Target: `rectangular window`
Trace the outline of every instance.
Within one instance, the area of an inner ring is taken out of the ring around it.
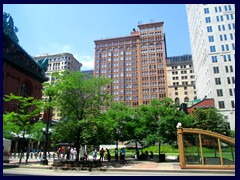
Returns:
[[[223,96],[223,92],[222,89],[217,89],[217,95],[218,97],[222,97]]]
[[[227,60],[227,56],[225,55],[223,55],[224,62],[228,61]]]
[[[232,47],[232,49],[235,50],[235,44],[233,42]]]
[[[218,23],[219,21],[219,16],[216,16],[216,19]]]
[[[229,95],[232,96],[233,96],[233,92],[232,89],[229,89]]]
[[[223,45],[221,45],[222,51],[225,51],[225,46]]]
[[[208,36],[209,40],[209,42],[214,42],[214,36]]]
[[[224,101],[220,101],[218,102],[219,106],[219,109],[224,109],[225,107]]]
[[[218,56],[212,56],[212,61],[213,63],[218,62],[217,57]]]
[[[219,72],[219,67],[213,67],[214,74],[220,73]]]
[[[228,84],[232,84],[231,83],[230,77],[227,77],[227,80]]]
[[[206,24],[207,23],[211,23],[211,18],[209,17],[205,17]]]
[[[233,72],[233,68],[230,64],[229,68],[230,66],[230,72]]]
[[[228,24],[228,29],[231,30],[231,24]]]
[[[210,52],[216,52],[215,46],[210,46]]]
[[[231,11],[232,10],[231,5],[228,5],[229,11]]]
[[[230,33],[230,39],[233,40],[233,35],[234,34]]]
[[[225,66],[225,70],[227,74],[229,72],[228,67],[229,66]]]
[[[227,36],[228,35],[224,34],[224,40],[227,40]]]
[[[235,77],[232,77],[232,83],[235,84]]]
[[[221,34],[220,37],[220,41],[223,41],[223,38]]]
[[[226,14],[226,17],[228,21],[229,19],[229,14]]]
[[[222,26],[218,25],[218,31],[221,31],[221,27]]]
[[[224,6],[224,10],[227,11],[227,6]]]
[[[221,79],[219,78],[215,78],[215,84],[217,85],[221,85]]]
[[[223,18],[222,14],[220,17],[221,21],[224,21]]]
[[[235,23],[232,23],[232,26],[234,30],[235,28]]]
[[[212,26],[207,26],[207,32],[212,32]]]
[[[231,104],[232,108],[235,108],[235,102],[233,101],[231,101]]]
[[[209,8],[204,8],[204,12],[205,14],[209,14]]]
[[[217,14],[218,10],[217,7],[215,7],[215,11]]]
[[[222,30],[225,31],[225,25],[222,25]]]
[[[230,14],[231,20],[234,20],[234,15],[232,14]]]
[[[229,51],[229,45],[227,44],[224,46],[226,47],[226,51]]]
[[[221,6],[219,6],[219,12],[222,12]]]
[[[228,57],[228,61],[231,61],[231,55],[229,53]]]

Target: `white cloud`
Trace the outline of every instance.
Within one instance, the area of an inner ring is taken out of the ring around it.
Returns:
[[[93,70],[94,68],[94,58],[93,56],[85,55],[80,55],[77,53],[76,52],[72,46],[68,44],[63,45],[58,43],[49,43],[48,45],[39,47],[39,48],[43,55],[44,54],[52,54],[65,53],[69,53],[73,54],[74,57],[81,63],[82,63],[82,67],[81,70]]]
[[[94,58],[90,56],[82,56],[75,54],[74,53],[74,57],[81,63],[82,63],[82,67],[81,70],[93,70],[94,68]]]

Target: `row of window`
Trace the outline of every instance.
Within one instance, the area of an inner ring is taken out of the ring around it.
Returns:
[[[221,47],[221,51],[224,51],[222,52],[226,51],[230,51],[230,49],[229,44],[222,44]],[[217,46],[214,45],[210,46],[210,52],[216,52],[216,47]],[[235,50],[235,43],[232,43],[231,46],[232,46],[232,50]]]
[[[174,87],[175,86],[179,86],[180,83],[178,82],[173,82]],[[188,81],[182,81],[182,85],[188,85]],[[195,81],[191,81],[191,85],[194,85],[195,83]]]
[[[181,74],[187,74],[187,72],[188,70],[183,70],[182,69]],[[178,71],[172,71],[172,75],[177,75],[178,73]],[[194,70],[189,70],[190,74],[191,73],[194,73]]]
[[[188,92],[186,91],[185,90],[184,95],[188,95]],[[177,92],[175,92],[176,97],[178,95],[180,94]],[[196,94],[196,91],[194,91],[194,94]]]
[[[231,61],[232,61],[232,56],[229,54],[224,54],[226,55],[222,55],[224,62]],[[218,62],[218,57],[216,56],[211,56],[212,60],[212,63],[214,63]],[[233,59],[234,61],[235,59],[235,53]]]
[[[54,58],[50,58],[49,61],[54,61],[61,60],[65,60],[69,59],[70,61],[70,57],[64,56],[66,57],[60,57],[56,58],[58,57]]]
[[[224,10],[227,11],[232,11],[232,5],[224,5]],[[222,6],[217,6],[219,7],[214,7],[215,13],[222,12]],[[204,14],[209,14],[210,12],[209,8],[204,8]]]
[[[229,66],[225,66],[225,71],[226,73],[233,72],[234,72],[233,66],[231,65]],[[214,74],[216,74],[220,73],[219,67],[217,66],[212,68],[214,69],[213,70]]]
[[[156,26],[156,27],[142,28],[140,30],[141,32],[152,31],[161,30],[161,27],[160,26]]]
[[[227,83],[230,84],[235,84],[235,77],[227,77]],[[217,85],[221,85],[221,78],[215,78],[215,84]]]
[[[218,31],[226,31],[226,29],[225,25],[218,25]],[[235,30],[235,23],[231,23],[233,24],[228,24],[227,28],[228,26],[228,30],[233,30],[231,29]],[[208,33],[213,32],[213,30],[212,26],[207,26],[207,32],[210,32]],[[235,37],[235,34],[234,35]]]
[[[228,20],[232,19],[230,20],[234,20],[234,14],[226,14],[226,19]],[[224,20],[223,16],[224,17],[223,15],[219,15],[221,16],[216,16],[216,18],[217,22],[221,22],[219,21],[223,22]],[[207,23],[211,23],[211,17],[205,17],[205,22]]]
[[[219,109],[225,109],[225,102],[223,101],[218,101]],[[234,108],[235,108],[235,102],[233,99],[231,102],[231,107]]]
[[[136,40],[135,39],[133,40],[128,40],[122,41],[124,40],[120,41],[116,41],[107,43],[96,44],[96,48],[104,47],[113,46],[121,45],[128,44],[136,44]]]
[[[188,68],[192,68],[194,66],[190,65],[181,65],[181,66],[172,66],[171,69],[178,69],[178,68],[179,67],[180,70],[181,69],[186,68],[184,69]]]

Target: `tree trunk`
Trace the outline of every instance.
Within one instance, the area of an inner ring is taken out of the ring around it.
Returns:
[[[23,132],[23,138],[21,150],[19,162],[20,165],[21,163],[21,162],[24,150],[24,143],[25,133],[25,129]]]
[[[80,133],[81,131],[79,127],[78,130],[76,145],[76,151],[77,149],[76,159],[74,160],[79,161],[79,156],[80,152],[79,154],[80,144],[80,135],[81,137]]]

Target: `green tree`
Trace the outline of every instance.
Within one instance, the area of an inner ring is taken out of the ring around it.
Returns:
[[[69,126],[73,122],[73,126],[69,127],[69,130],[72,131],[70,137],[66,128],[62,135],[64,135],[70,139],[75,141],[77,152],[76,160],[79,160],[79,149],[81,144],[86,144],[83,142],[84,128],[85,130],[84,124],[91,119],[98,116],[102,113],[101,110],[108,105],[110,97],[108,93],[100,92],[100,88],[103,91],[110,82],[111,84],[111,80],[103,77],[96,77],[86,78],[86,76],[80,72],[70,72],[66,71],[58,74],[54,74],[56,80],[54,84],[45,84],[46,90],[45,88],[44,94],[51,97],[51,105],[60,110],[63,120],[68,121],[72,121],[65,124]]]
[[[197,109],[193,111],[193,121],[192,128],[196,128],[200,129],[207,130],[221,134],[225,135],[230,136],[230,131],[228,123],[223,117],[223,115],[215,108],[205,108],[207,109],[201,108],[197,108]]]
[[[32,126],[33,120],[33,119],[38,117],[42,107],[42,101],[40,100],[34,99],[34,97],[24,97],[15,95],[11,93],[9,94],[11,95],[5,95],[3,99],[5,100],[3,101],[10,103],[13,107],[17,107],[17,112],[4,112],[3,117],[4,121],[3,128],[5,132],[4,134],[7,134],[7,136],[10,136],[10,133],[14,133],[17,134],[22,133],[22,137],[24,141],[27,130],[29,133]],[[24,146],[22,143],[21,154],[19,162],[20,164],[21,162]]]
[[[165,98],[161,100],[159,99],[155,99],[151,101],[150,105],[147,106],[145,105],[140,106],[141,118],[142,116],[145,120],[144,127],[142,131],[146,133],[146,137],[142,140],[148,145],[152,145],[156,143],[157,141],[159,144],[159,155],[160,153],[160,144],[163,143],[167,143],[173,145],[177,140],[177,131],[176,126],[178,122],[180,122],[186,127],[190,126],[191,122],[191,116],[187,115],[183,112],[178,110],[176,105],[171,98]]]
[[[46,125],[43,121],[43,120],[40,119],[40,120],[33,124],[30,131],[33,142],[33,143],[35,142],[39,142],[36,144],[40,144],[40,143],[43,139],[44,138],[43,136],[42,129],[47,126]],[[36,149],[38,150],[39,147],[37,145]]]

